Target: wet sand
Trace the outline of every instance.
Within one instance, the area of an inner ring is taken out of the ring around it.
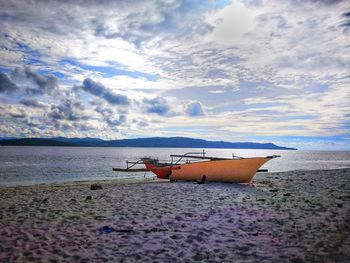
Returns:
[[[0,262],[350,262],[350,169],[318,171],[298,171],[282,173],[268,173],[256,175],[252,184],[246,185],[223,183],[170,182],[153,180],[129,182],[111,181],[13,187],[0,187]],[[101,185],[103,189],[91,190],[90,185],[94,183]]]

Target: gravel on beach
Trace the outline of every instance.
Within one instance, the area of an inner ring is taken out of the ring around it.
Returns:
[[[60,184],[8,187],[0,187],[0,262],[350,262],[350,168],[337,170],[297,171],[278,173],[262,173],[255,176],[251,184],[177,182],[149,180],[129,182],[111,181],[83,182]]]

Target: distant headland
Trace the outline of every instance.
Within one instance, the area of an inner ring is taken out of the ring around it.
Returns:
[[[0,139],[0,145],[27,146],[61,146],[94,147],[149,147],[172,148],[210,148],[233,149],[265,149],[288,150],[298,150],[295,148],[291,148],[279,146],[272,143],[239,142],[212,141],[183,137],[163,137],[141,138],[132,139],[110,140],[104,140],[96,138],[74,138],[57,137],[53,138],[34,138]]]

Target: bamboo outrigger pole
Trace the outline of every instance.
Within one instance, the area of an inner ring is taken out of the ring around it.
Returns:
[[[170,167],[157,167],[153,168],[145,168],[135,169],[125,168],[127,169],[119,168],[113,168],[113,171],[128,172],[141,172],[154,171],[169,170],[169,168]],[[179,166],[174,166],[170,168],[170,170],[178,170],[182,168]]]

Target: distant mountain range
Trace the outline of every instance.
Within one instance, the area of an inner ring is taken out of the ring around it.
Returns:
[[[184,137],[163,137],[141,138],[133,139],[111,140],[104,140],[96,138],[71,138],[58,137],[54,138],[32,138],[10,139],[6,138],[0,139],[0,145],[34,146],[63,146],[108,147],[155,147],[178,148],[223,148],[230,149],[265,149],[288,150],[296,150],[298,149],[278,146],[272,143],[237,142],[213,141],[209,141],[201,139],[196,139]]]

